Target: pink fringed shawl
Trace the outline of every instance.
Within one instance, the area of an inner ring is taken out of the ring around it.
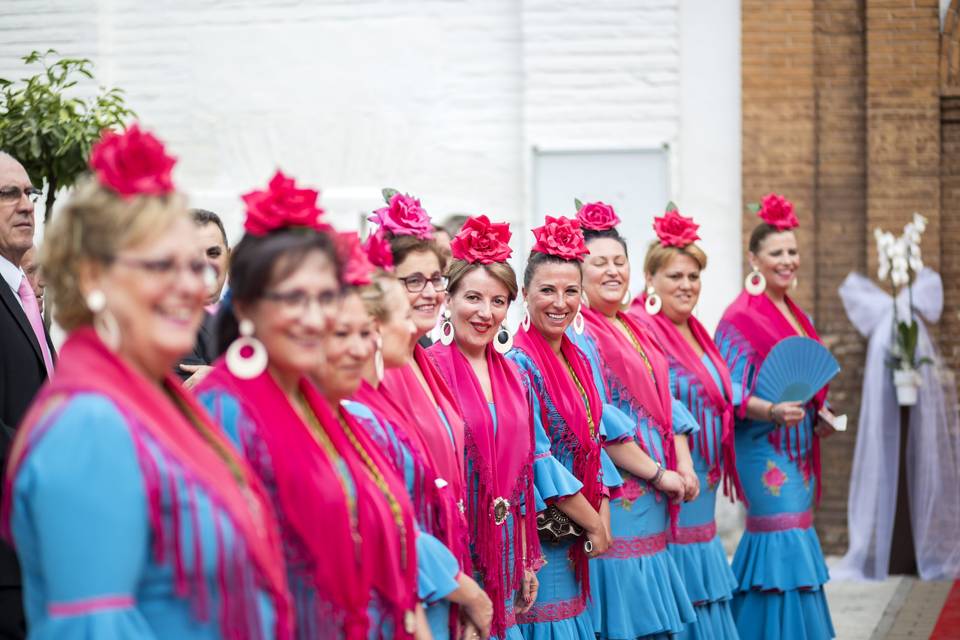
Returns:
[[[172,375],[165,377],[162,388],[148,380],[103,345],[92,328],[74,330],[61,352],[56,376],[41,390],[19,429],[5,477],[2,516],[3,535],[10,540],[12,487],[22,464],[50,424],[49,414],[76,393],[94,393],[107,397],[128,420],[147,495],[149,519],[153,535],[153,553],[156,563],[172,563],[176,594],[191,600],[195,616],[200,620],[209,619],[210,598],[203,569],[196,499],[198,489],[209,497],[219,518],[226,518],[236,531],[237,543],[228,556],[218,524],[217,533],[217,564],[220,610],[220,630],[225,638],[241,640],[260,638],[256,609],[258,605],[252,581],[271,595],[277,616],[276,633],[278,638],[292,637],[292,607],[287,589],[282,549],[273,510],[266,492],[249,466],[239,457],[206,412]],[[186,501],[190,507],[190,523],[181,522],[179,505]],[[163,457],[168,476],[165,487],[154,452]],[[172,502],[170,518],[164,517],[162,499],[165,492]],[[174,399],[206,433],[202,435],[170,398]],[[194,570],[188,575],[184,557],[192,555]],[[242,485],[233,473],[237,470],[242,474]],[[248,578],[251,566],[255,575]],[[231,464],[222,456],[230,456]]]
[[[795,329],[766,294],[755,296],[743,291],[726,310],[718,325],[717,334],[730,341],[733,355],[729,360],[745,357],[750,368],[757,373],[771,348],[782,339],[797,335]],[[784,444],[784,439],[790,459],[802,463],[801,470],[812,472],[816,478],[816,496],[818,503],[821,492],[820,446],[819,439],[814,433],[809,460],[801,461],[801,439],[796,427],[778,427],[770,433],[770,442],[780,451]],[[822,342],[809,318],[788,296],[785,301],[807,337]],[[756,375],[752,381],[746,373],[743,378],[743,398],[737,416],[741,418],[745,417],[748,400],[753,394]],[[825,405],[828,389],[825,385],[814,397],[812,401],[817,412]]]
[[[662,313],[651,316],[644,309],[645,295],[634,302],[628,313],[644,325],[663,348],[674,375],[685,380],[689,391],[685,403],[691,410],[700,426],[699,439],[699,449],[709,467],[708,478],[712,484],[718,483],[722,475],[725,495],[745,500],[737,472],[734,442],[734,411],[732,403],[732,384],[728,368],[712,338],[697,318],[691,316],[687,323],[694,337],[719,374],[722,387],[718,387],[713,377],[696,352],[670,320]],[[722,426],[719,443],[713,429],[709,427],[708,409],[712,415],[720,417]]]
[[[455,345],[435,344],[427,353],[458,399],[465,423],[465,452],[471,468],[466,512],[475,549],[475,563],[483,578],[483,584],[494,605],[493,634],[502,636],[505,626],[504,602],[510,592],[520,587],[524,569],[533,567],[540,555],[534,512],[532,465],[534,450],[532,416],[517,368],[488,344],[486,357],[498,420],[496,434],[485,396],[473,368]],[[509,540],[507,527],[495,521],[495,501],[506,498],[514,519],[513,536]],[[507,544],[513,548],[513,567],[508,566]],[[526,505],[526,514],[521,514],[521,502]]]
[[[603,483],[600,478],[601,460],[600,428],[603,406],[602,401],[594,383],[592,368],[586,356],[564,335],[561,340],[562,361],[537,329],[532,325],[527,329],[518,331],[515,337],[515,348],[526,353],[538,367],[543,378],[547,395],[566,425],[561,434],[563,443],[573,456],[573,473],[583,484],[582,494],[595,509],[599,509],[604,493]],[[590,592],[588,558],[581,544],[571,546],[571,557],[581,589],[581,596],[584,601]],[[540,398],[541,416],[544,426],[549,429],[550,422],[546,399]],[[581,384],[587,401],[568,370],[568,365]],[[592,429],[588,419],[588,412],[593,424]]]
[[[397,477],[363,428],[341,413],[349,428],[347,433],[325,400],[304,376],[298,387],[324,433],[314,435],[312,427],[305,424],[268,371],[248,381],[233,377],[221,359],[200,386],[200,391],[223,390],[239,401],[247,417],[255,422],[257,437],[263,440],[269,453],[277,489],[278,507],[294,538],[291,542],[299,545],[308,553],[310,577],[321,599],[343,613],[345,639],[365,640],[369,629],[368,607],[372,588],[380,595],[384,618],[392,620],[397,637],[409,637],[404,631],[404,616],[415,607],[416,589],[415,527],[412,508],[403,481]],[[364,461],[364,455],[373,464],[400,507],[402,534],[389,504]],[[324,434],[334,450],[333,454],[321,443]],[[318,624],[329,624],[330,620],[318,620]]]

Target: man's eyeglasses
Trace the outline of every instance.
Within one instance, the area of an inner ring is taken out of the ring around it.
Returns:
[[[293,312],[306,312],[311,301],[315,301],[322,311],[327,311],[336,305],[341,297],[338,291],[332,290],[323,291],[317,294],[311,294],[303,290],[298,289],[290,291],[268,291],[262,296],[266,299],[279,303],[285,310]]]
[[[435,292],[443,292],[447,289],[448,280],[447,276],[435,275],[429,278],[420,273],[414,273],[409,276],[397,278],[404,286],[409,293],[418,293],[424,290],[428,282],[432,284]]]
[[[0,203],[9,204],[19,202],[24,195],[33,203],[37,202],[42,194],[42,191],[33,187],[29,187],[25,189],[15,186],[0,187]]]

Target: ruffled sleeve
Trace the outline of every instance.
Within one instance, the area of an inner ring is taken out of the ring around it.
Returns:
[[[455,557],[443,543],[433,536],[419,529],[416,542],[418,573],[418,597],[422,602],[433,603],[443,599],[458,588],[457,578],[460,572],[459,565]]]
[[[678,435],[694,434],[699,432],[700,427],[696,420],[682,401],[675,398],[671,398],[672,402],[671,405],[673,428],[673,432]]]
[[[63,411],[57,411],[48,430],[34,432],[40,438],[18,471],[13,490],[12,529],[25,580],[25,606],[31,625],[31,640],[152,639],[156,637],[137,606],[137,591],[149,561],[150,535],[144,485],[129,427],[112,402],[100,395],[82,394],[70,399]]]

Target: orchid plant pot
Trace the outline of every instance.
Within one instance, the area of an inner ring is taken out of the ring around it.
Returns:
[[[915,406],[917,402],[918,392],[922,379],[918,371],[913,368],[900,368],[893,371],[898,404],[901,406]]]

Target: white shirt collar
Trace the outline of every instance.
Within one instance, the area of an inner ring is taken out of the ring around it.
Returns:
[[[4,257],[0,255],[0,274],[14,293],[19,298],[18,290],[25,275],[21,268],[15,265]]]

